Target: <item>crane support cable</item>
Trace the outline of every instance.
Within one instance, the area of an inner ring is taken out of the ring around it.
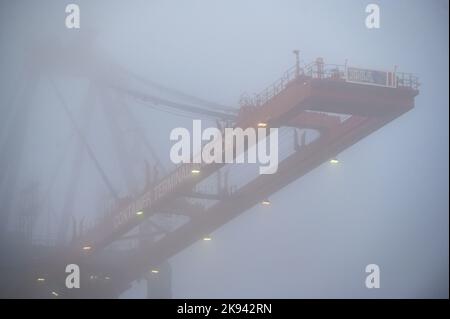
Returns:
[[[101,177],[111,194],[114,198],[118,199],[118,194],[117,192],[108,178],[104,170],[103,170],[92,149],[87,142],[87,141],[77,124],[64,99],[52,78],[49,79],[63,108],[78,136],[85,147],[88,154],[95,166]]]
[[[214,102],[203,99],[180,91],[175,89],[169,88],[151,80],[127,70],[123,69],[121,70],[126,73],[126,74],[138,81],[144,84],[155,88],[163,92],[165,92],[173,96],[180,98],[195,104],[210,108],[221,110],[225,112],[232,112],[236,110],[229,106],[224,105]]]
[[[161,98],[141,92],[132,89],[113,86],[114,89],[125,94],[129,95],[134,98],[145,102],[149,102],[156,105],[162,105],[173,108],[183,111],[216,119],[231,120],[235,120],[236,116],[235,114],[228,113],[221,111],[207,109],[195,106],[182,103],[176,102]]]

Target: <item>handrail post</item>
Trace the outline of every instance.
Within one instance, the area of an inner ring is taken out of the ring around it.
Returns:
[[[295,77],[296,79],[299,78],[300,74],[300,65],[299,50],[293,50],[294,55],[295,53],[296,58],[296,62]]]

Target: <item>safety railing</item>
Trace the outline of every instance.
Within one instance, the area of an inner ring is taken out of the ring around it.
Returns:
[[[297,79],[301,79],[305,80],[310,79],[319,79],[341,81],[347,81],[347,65],[329,64],[325,64],[319,60],[301,67],[293,66],[286,71],[283,76],[260,92],[252,97],[245,94],[240,97],[240,106],[252,106],[257,107],[265,104],[286,89],[291,83]],[[394,72],[396,80],[396,84],[395,87],[405,87],[417,90],[419,87],[418,77],[410,73]]]
[[[418,76],[414,75],[410,73],[397,72],[395,73],[396,75],[397,87],[402,87],[411,88],[415,90],[418,90],[420,85]]]

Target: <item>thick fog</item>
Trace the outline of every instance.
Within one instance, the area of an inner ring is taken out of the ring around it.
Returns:
[[[145,183],[146,161],[152,166],[155,160],[149,148],[139,142],[119,110],[118,131],[109,126],[109,106],[117,102],[112,94],[102,102],[96,97],[90,107],[83,107],[90,90],[101,90],[101,80],[123,81],[118,78],[99,79],[93,87],[81,76],[59,76],[49,66],[56,61],[73,72],[72,60],[89,60],[89,56],[97,56],[90,70],[77,71],[95,73],[110,62],[147,79],[200,98],[238,109],[241,93],[258,93],[295,63],[294,49],[299,49],[302,66],[322,56],[326,62],[382,70],[397,70],[417,74],[421,84],[414,108],[339,154],[339,165],[325,163],[270,196],[270,206],[256,205],[210,234],[212,241],[199,241],[170,258],[172,298],[448,298],[449,205],[448,188],[449,101],[448,50],[448,1],[375,1],[380,7],[380,29],[368,29],[365,24],[367,1],[344,1],[194,0],[70,1],[80,6],[80,29],[66,29],[65,22],[67,1],[0,1],[0,158],[7,158],[6,152],[15,152],[14,165],[1,167],[1,199],[14,198],[10,211],[18,211],[24,189],[37,184],[42,196],[42,211],[36,224],[36,240],[56,241],[70,231],[71,219],[83,220],[87,226],[96,222],[96,212],[111,202],[111,193],[80,139],[68,113],[86,133],[85,137],[116,192],[122,197],[141,191]],[[193,116],[180,116],[126,99],[127,107],[167,170],[176,167],[169,161],[170,131],[177,126],[191,129]],[[365,283],[367,264],[379,264],[382,283],[380,289],[367,289]],[[146,298],[146,283],[138,280],[121,298]],[[13,212],[8,217],[2,212],[3,241],[11,240],[15,224]],[[26,81],[29,68],[42,75],[35,86]],[[17,115],[12,106],[27,102],[30,106],[26,113]],[[67,229],[61,232],[62,213],[68,206],[71,211],[66,220]],[[161,96],[168,93],[156,88],[148,94]],[[11,169],[17,172],[14,184],[10,184]],[[215,126],[214,120],[204,120],[205,125]],[[72,203],[66,200],[67,194],[74,194]],[[58,47],[73,47],[66,51],[57,51]],[[16,144],[23,145],[23,151],[16,151]]]

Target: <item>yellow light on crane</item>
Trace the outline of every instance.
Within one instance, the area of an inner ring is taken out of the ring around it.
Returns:
[[[40,282],[44,282],[45,280],[45,278],[41,277],[37,278],[37,281]]]
[[[136,212],[136,216],[137,214],[139,216],[144,214],[144,212],[143,211],[140,211]]]
[[[211,237],[207,236],[202,239],[205,241],[210,241],[213,239]]]
[[[85,246],[82,248],[84,251],[88,251],[92,249],[92,247],[90,246]]]
[[[266,205],[266,206],[271,204],[271,203],[267,198],[265,201],[264,199],[261,203],[262,205]]]
[[[330,162],[332,164],[338,164],[339,162],[339,160],[338,160],[334,158],[335,159],[331,159]]]
[[[191,172],[193,175],[198,175],[200,172],[200,170],[198,169],[192,169]]]
[[[267,127],[267,123],[265,122],[259,122],[257,125],[258,127],[263,128]]]
[[[155,274],[159,273],[159,270],[153,269],[150,271]]]

